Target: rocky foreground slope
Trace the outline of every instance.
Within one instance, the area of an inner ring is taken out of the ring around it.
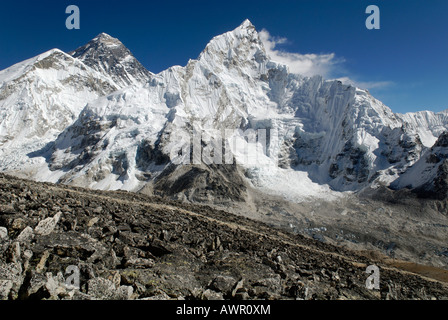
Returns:
[[[358,253],[278,230],[261,223],[204,206],[183,204],[132,193],[96,191],[72,187],[26,181],[0,174],[0,298],[5,299],[249,299],[448,299],[447,272],[441,269],[420,267],[417,271],[425,270],[426,277],[405,270],[407,265],[398,261],[392,262],[370,252]],[[380,268],[380,290],[368,290],[365,285],[367,277],[366,267],[373,264]],[[70,265],[80,269],[80,290],[67,287],[65,282]]]

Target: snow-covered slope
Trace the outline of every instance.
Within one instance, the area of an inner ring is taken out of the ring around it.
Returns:
[[[405,124],[409,129],[415,131],[419,136],[423,145],[428,148],[432,147],[437,140],[440,135],[446,130],[446,125],[448,122],[448,110],[447,110],[437,113],[430,111],[422,111],[413,113],[401,114],[397,115]]]
[[[199,194],[203,197],[212,197],[215,190],[225,194],[226,188],[237,197],[248,187],[254,187],[264,192],[283,196],[290,200],[299,201],[311,197],[339,197],[338,191],[354,191],[379,183],[388,185],[419,160],[422,155],[448,127],[447,113],[423,112],[403,115],[395,114],[367,91],[335,81],[327,81],[318,76],[309,78],[290,73],[287,66],[270,60],[254,26],[247,19],[235,30],[213,38],[196,60],[189,61],[185,67],[173,67],[155,75],[145,70],[118,40],[103,34],[85,46],[64,57],[73,63],[82,65],[91,73],[105,78],[116,91],[97,93],[98,99],[92,99],[87,93],[77,95],[85,97],[86,105],[75,120],[62,123],[63,132],[46,147],[34,153],[34,157],[46,160],[35,166],[34,179],[75,184],[93,188],[139,190],[150,185],[162,192],[169,189],[171,194]],[[217,141],[212,137],[216,131],[233,130],[232,135],[224,136],[226,158],[235,161],[232,165],[228,163],[209,165],[205,156],[197,163],[193,146],[187,147],[194,141],[196,132],[206,133],[199,146],[206,155]],[[267,129],[267,144],[265,149],[248,139],[251,130]],[[26,74],[26,66],[20,65],[0,74],[7,80],[9,74]],[[19,169],[3,161],[1,165],[2,170]],[[22,133],[22,129],[11,121],[11,128]],[[62,86],[66,86],[64,80],[56,79]],[[93,90],[88,84],[84,90]],[[71,69],[64,66],[64,73]]]
[[[75,120],[87,102],[114,91],[118,89],[110,78],[91,69],[76,59],[59,50],[55,49],[18,64],[0,72],[0,166],[4,169],[20,170],[22,165],[30,160],[27,154],[36,150],[53,140],[63,130]]]
[[[443,199],[448,196],[448,131],[445,131],[431,148],[426,151],[421,158],[398,179],[391,184],[391,187],[397,189],[407,188],[412,189],[423,195]]]
[[[36,152],[55,140],[60,133],[75,121],[87,103],[113,92],[128,85],[125,81],[96,66],[89,59],[89,49],[85,46],[75,51],[73,56],[56,49],[51,50],[38,56],[13,66],[0,72],[0,166],[2,170],[24,172],[25,167],[31,170],[42,162],[42,158],[36,157]],[[90,41],[88,47],[101,47],[102,52],[111,47],[108,57],[115,63],[122,58],[128,63],[123,67],[136,72],[129,72],[136,77],[129,77],[133,84],[148,82],[150,73],[144,69],[132,55],[121,43],[117,43],[109,36],[103,34]],[[85,53],[76,58],[79,52]],[[105,38],[112,39],[106,43]],[[147,74],[148,78],[144,79]]]

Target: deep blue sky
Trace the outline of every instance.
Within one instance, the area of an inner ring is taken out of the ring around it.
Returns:
[[[258,30],[267,29],[272,36],[288,38],[288,42],[280,47],[285,51],[303,53],[334,53],[337,59],[344,60],[333,69],[333,77],[349,77],[359,82],[372,84],[371,92],[396,112],[427,110],[439,111],[448,108],[448,0],[306,0],[286,1],[280,0],[234,1],[192,0],[184,1],[98,0],[82,1],[48,0],[30,1],[17,0],[0,2],[0,70],[4,68],[53,48],[70,51],[84,44],[102,31],[120,39],[149,70],[156,73],[174,65],[185,65],[189,59],[196,58],[212,37],[233,29],[248,17]],[[78,5],[81,11],[81,29],[68,31],[65,27],[65,8],[71,4]],[[377,5],[381,11],[381,30],[367,30],[365,26],[365,8],[371,4]],[[381,87],[373,84],[384,83]]]

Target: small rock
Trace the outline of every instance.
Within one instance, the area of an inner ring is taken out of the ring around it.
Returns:
[[[18,292],[24,280],[23,270],[21,264],[19,263],[13,263],[3,264],[0,260],[0,279],[3,280],[10,280],[12,283],[12,287],[9,294],[13,299],[17,299]]]
[[[232,291],[232,297],[236,297],[236,295],[238,291],[239,290],[243,288],[244,283],[244,279],[242,278],[235,286]]]
[[[9,248],[9,257],[10,261],[16,263],[20,263],[21,261],[21,250],[20,245],[18,242],[14,242]]]
[[[46,265],[46,263],[50,255],[50,253],[49,251],[45,251],[42,256],[40,260],[40,261],[36,267],[36,270],[39,274],[40,273],[45,269]]]
[[[133,287],[131,286],[120,286],[113,297],[111,298],[114,300],[128,300],[132,299],[133,291]]]
[[[30,250],[28,249],[24,251],[23,256],[24,260],[26,261],[31,259],[33,255],[33,252]]]
[[[247,292],[237,292],[234,296],[235,299],[238,300],[249,300],[250,296]]]
[[[23,264],[23,268],[25,271],[29,269],[30,263],[30,261],[33,256],[33,252],[31,250],[27,249],[22,253],[22,257],[24,261]]]
[[[17,213],[15,211],[14,205],[10,205],[12,204],[8,205],[0,205],[0,211],[5,214],[13,214]]]
[[[215,246],[216,250],[221,251],[225,250],[224,249],[220,239],[218,235],[215,240]]]
[[[114,250],[112,249],[110,249],[109,254],[107,254],[105,255],[103,260],[106,267],[113,269],[122,262],[118,259]]]
[[[103,212],[103,208],[100,206],[99,206],[93,210],[93,213],[100,214]]]
[[[340,281],[340,277],[338,273],[339,272],[332,272],[332,280],[336,281]]]
[[[216,277],[215,277],[211,283],[210,282],[209,288],[217,292],[220,292],[225,295],[233,293],[232,292],[232,290],[236,282],[237,282],[235,278],[228,276],[224,276],[220,275]]]
[[[125,267],[144,268],[146,268],[153,267],[155,263],[154,260],[150,259],[136,258],[129,258],[125,263]]]
[[[207,289],[207,290],[203,292],[202,297],[203,300],[224,300],[222,293],[219,293],[209,289]]]
[[[98,299],[105,300],[131,300],[133,293],[133,288],[130,286],[121,286],[117,288],[114,282],[110,280],[102,278],[95,278],[88,281],[88,294],[93,297]]]
[[[0,300],[7,300],[10,292],[13,286],[13,282],[10,280],[0,280]]]
[[[28,226],[20,233],[16,240],[21,243],[31,241],[34,237],[34,232],[32,228]]]
[[[113,282],[116,287],[119,287],[121,282],[121,276],[119,272],[118,271],[114,271],[112,276],[110,280]]]
[[[18,218],[14,220],[11,226],[11,229],[16,230],[23,230],[27,225],[25,220],[21,218]]]
[[[8,240],[8,230],[4,227],[0,227],[0,241],[3,241]]]
[[[57,273],[59,274],[55,277],[52,273],[47,273],[46,275],[47,279],[45,285],[45,287],[49,294],[51,298],[56,298],[61,295],[67,295],[67,292],[62,273]]]
[[[114,295],[116,288],[115,283],[114,285],[113,281],[102,278],[93,278],[95,279],[90,279],[88,282],[88,294],[93,297],[99,299],[109,299]]]
[[[88,229],[89,228],[96,224],[99,220],[99,218],[97,217],[92,218],[87,224]]]
[[[40,221],[38,225],[36,226],[34,232],[38,235],[47,235],[51,234],[54,230],[61,216],[61,212],[58,212],[54,217],[45,219],[45,220]]]
[[[313,276],[313,272],[309,270],[303,269],[302,269],[298,267],[299,268],[296,268],[295,272],[299,274],[301,277],[306,278]]]

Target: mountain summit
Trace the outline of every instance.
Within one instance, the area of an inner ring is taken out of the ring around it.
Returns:
[[[73,57],[78,59],[93,69],[102,73],[108,74],[119,86],[137,85],[146,83],[153,74],[145,69],[141,64],[123,44],[122,42],[105,33],[101,33],[85,45],[70,53]]]

